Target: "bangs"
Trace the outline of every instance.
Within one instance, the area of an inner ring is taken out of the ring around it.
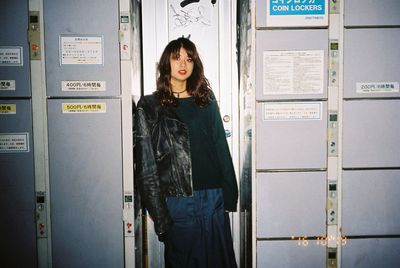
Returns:
[[[195,54],[196,48],[191,44],[193,43],[186,42],[182,42],[181,45],[181,47],[185,49],[187,53],[188,56],[193,59],[195,57],[196,53]]]
[[[186,50],[188,56],[193,59],[195,56],[196,58],[196,49],[189,40],[188,40],[181,38],[177,40],[174,41],[176,42],[171,42],[169,50],[170,50],[170,57],[173,59],[178,59],[180,55],[180,49],[183,48]]]
[[[182,47],[181,44],[177,43],[176,43],[171,46],[170,58],[171,57],[173,59],[178,59],[180,55],[180,48]]]

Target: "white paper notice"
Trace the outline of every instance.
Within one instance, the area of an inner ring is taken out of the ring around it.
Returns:
[[[0,133],[0,153],[12,153],[25,152],[29,152],[29,133]]]
[[[264,51],[263,56],[263,95],[311,94],[320,94],[323,92],[324,66],[324,50],[306,50],[304,51]]]
[[[264,121],[286,121],[309,120],[322,120],[322,102],[298,102],[294,103],[290,102],[278,102],[276,103],[264,103],[263,110],[264,108]]]
[[[78,65],[103,65],[103,36],[60,36],[60,64],[63,65],[71,65],[69,64]]]
[[[21,47],[0,47],[0,66],[22,66],[23,64],[23,48]]]

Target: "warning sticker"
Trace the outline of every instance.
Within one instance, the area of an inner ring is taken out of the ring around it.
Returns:
[[[368,83],[356,83],[356,92],[361,94],[372,93],[398,93],[399,91],[399,82],[372,82]]]
[[[29,152],[29,133],[0,133],[0,153],[14,153],[25,152]]]
[[[0,90],[15,90],[15,80],[0,80]]]
[[[106,81],[61,81],[61,90],[64,91],[106,91]]]
[[[1,48],[0,46],[0,66],[22,66],[23,64],[23,56],[22,58],[23,52],[23,48],[21,47],[6,47],[2,46]]]
[[[72,113],[105,113],[106,111],[106,103],[62,103],[62,112],[63,114]]]
[[[16,114],[16,104],[1,104],[0,102],[0,114]]]
[[[60,65],[103,65],[103,36],[60,36]]]
[[[294,103],[284,102],[280,102],[278,103],[265,103],[263,109],[264,107],[264,121],[286,121],[309,120],[322,120],[322,102],[298,102]]]

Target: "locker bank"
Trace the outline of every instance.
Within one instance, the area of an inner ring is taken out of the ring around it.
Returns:
[[[156,87],[156,63],[169,40],[184,36],[196,44],[203,61],[205,73],[217,98],[238,181],[240,195],[238,212],[229,213],[237,262],[239,267],[347,267],[400,267],[400,116],[400,49],[400,1],[396,0],[144,0],[73,0],[3,0],[0,6],[0,124],[0,267],[58,267],[164,267],[164,247],[155,234],[152,220],[142,206],[135,185],[134,135],[133,112],[140,96],[152,93]]]

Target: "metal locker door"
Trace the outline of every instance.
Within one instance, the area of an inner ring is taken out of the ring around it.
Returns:
[[[36,250],[36,234],[34,216],[35,204],[33,148],[32,135],[32,109],[30,100],[12,100],[0,100],[0,209],[1,213],[0,228],[2,231],[0,243],[0,262],[3,267],[36,267],[37,263]]]
[[[32,127],[32,114],[29,60],[29,49],[27,32],[29,15],[27,2],[23,0],[15,1],[3,1],[0,10],[0,22],[2,26],[0,37],[0,171],[0,209],[1,213],[0,228],[2,232],[0,240],[0,265],[6,267],[37,267],[36,247],[35,210],[34,165]]]
[[[400,10],[400,2],[397,0],[382,0],[378,1],[374,0],[345,0],[344,3],[344,24],[346,27],[369,26],[379,26],[396,25],[400,25],[400,17],[397,15]]]
[[[325,73],[327,69],[328,49],[328,30],[324,29],[309,29],[305,30],[278,30],[256,31],[256,84],[256,101],[283,99],[304,99],[327,98],[327,77]],[[275,85],[267,84],[266,75],[273,78],[281,78],[277,80]],[[279,91],[276,85],[280,85]],[[297,66],[301,68],[294,68]]]
[[[400,64],[398,60],[400,57],[400,52],[398,48],[400,41],[400,28],[370,28],[366,29],[344,29],[344,54],[348,56],[344,56],[344,98],[359,98],[400,97],[399,85],[400,81],[400,76],[399,72]]]
[[[31,95],[29,73],[29,50],[27,30],[28,28],[28,6],[26,0],[16,0],[14,1],[3,1],[0,10],[0,22],[2,26],[0,38],[0,97],[30,97]]]
[[[273,268],[277,267],[282,268],[294,268],[292,267],[300,268],[325,267],[326,259],[326,249],[324,246],[317,244],[316,240],[304,240],[300,241],[257,241],[257,267],[264,268]]]
[[[347,170],[343,171],[342,202],[342,231],[345,236],[365,236],[388,235],[400,235],[400,170]]]
[[[368,100],[344,101],[343,108],[343,168],[400,167],[400,151],[398,145],[400,142],[400,119],[397,114],[400,106],[400,100],[390,99],[385,100]]]
[[[257,238],[277,238],[297,236],[325,236],[325,226],[326,172],[280,172],[276,173],[257,173]]]
[[[326,116],[327,112],[327,102],[264,102],[256,104],[256,142],[257,146],[256,151],[256,166],[257,170],[272,169],[318,168],[316,169],[326,168],[327,164],[327,148],[326,144],[327,136],[326,132],[327,120]],[[298,116],[290,114],[289,111],[298,111]]]
[[[68,1],[58,0],[44,0],[45,39],[46,49],[47,96],[120,96],[120,78],[119,33],[119,16],[118,1],[104,1],[99,4],[97,0],[82,1],[72,4]]]
[[[121,140],[121,101],[117,99],[77,99],[71,100],[52,99],[48,100],[49,154],[52,227],[52,247],[53,267],[106,267],[115,268],[124,266],[122,207],[122,163]]]
[[[342,246],[342,254],[341,267],[346,268],[352,268],[356,267],[369,268],[383,267],[388,268],[398,268],[400,261],[400,239],[398,238],[383,239],[377,238],[372,238],[368,239],[348,239],[345,245]]]

